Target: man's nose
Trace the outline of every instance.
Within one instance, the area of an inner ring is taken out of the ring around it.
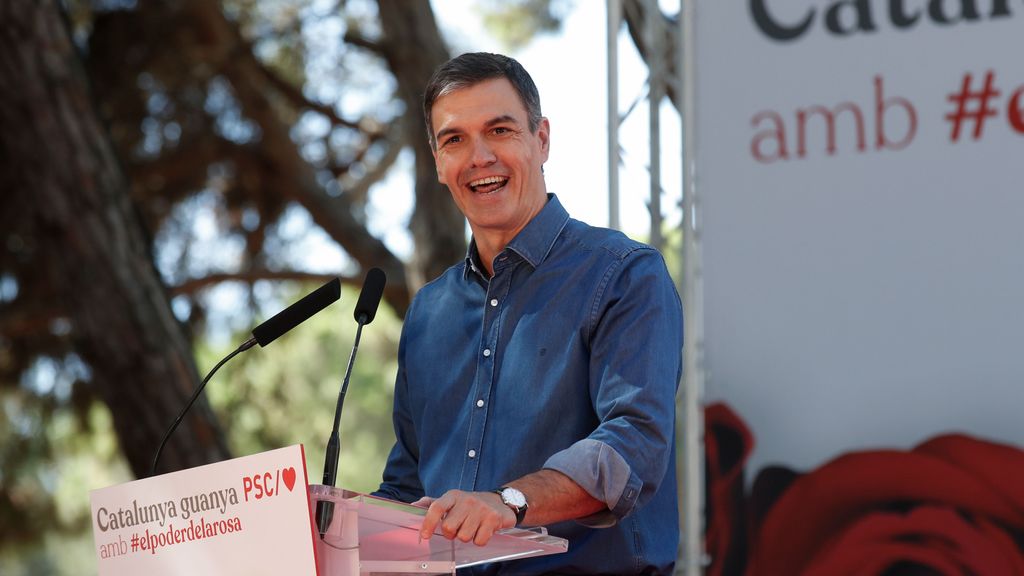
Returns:
[[[472,156],[471,160],[474,167],[488,166],[496,161],[496,157],[491,146],[484,138],[478,138],[473,140]]]

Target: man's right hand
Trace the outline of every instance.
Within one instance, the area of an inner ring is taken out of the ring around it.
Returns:
[[[471,541],[480,546],[486,545],[497,530],[514,527],[516,523],[516,517],[511,508],[504,504],[498,494],[491,492],[468,492],[457,490],[450,490],[440,497],[431,501],[421,528],[421,537],[425,540],[429,539],[439,524],[445,538],[452,540],[456,538],[467,543]],[[418,505],[429,498],[422,498],[414,504]]]

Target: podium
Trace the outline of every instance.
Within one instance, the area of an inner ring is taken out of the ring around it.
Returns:
[[[406,504],[323,485],[308,485],[303,447],[297,445],[94,490],[90,494],[98,576],[178,576],[182,574],[201,576],[246,576],[296,573],[305,576],[351,576],[395,574],[453,574],[456,569],[489,562],[504,561],[565,552],[569,543],[538,530],[509,529],[496,533],[485,547],[449,540],[439,534],[421,543],[418,533],[427,510]],[[321,534],[318,510],[329,509]]]
[[[310,510],[329,510],[330,519],[324,532],[316,537],[317,562],[320,576],[345,576],[411,574],[454,574],[456,569],[492,562],[505,561],[565,552],[569,548],[566,540],[548,535],[544,529],[508,529],[496,532],[486,546],[446,539],[438,532],[430,540],[420,541],[419,530],[426,512],[424,508],[323,485],[309,485]]]

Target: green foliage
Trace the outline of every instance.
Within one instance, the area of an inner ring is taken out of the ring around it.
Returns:
[[[665,226],[663,232],[664,246],[661,251],[665,260],[669,271],[675,282],[678,287],[682,287],[683,265],[682,251],[683,243],[683,232],[682,227],[674,226]]]
[[[326,442],[332,427],[335,408],[356,330],[352,312],[359,292],[346,286],[341,300],[264,349],[255,348],[226,365],[208,385],[206,393],[227,433],[229,444],[237,457],[297,443],[304,445],[309,483],[321,483]],[[383,303],[373,322],[364,327],[342,414],[340,432],[341,446],[338,485],[361,492],[373,491],[379,483],[385,460],[394,438],[391,422],[391,403],[396,370],[396,352],[402,324],[389,307]],[[202,371],[231,351],[229,347],[212,348],[203,345],[198,352],[197,361]]]
[[[572,7],[572,2],[568,0],[479,0],[477,6],[483,16],[483,22],[488,31],[495,35],[507,50],[514,51],[524,47],[538,34],[557,32],[560,28],[565,15]]]
[[[83,566],[92,566],[94,555],[89,518],[89,490],[131,480],[131,474],[118,446],[109,411],[102,402],[93,399],[84,407],[73,408],[58,394],[35,396],[22,387],[4,391],[0,398],[0,561],[0,574],[11,576],[50,574],[81,574]]]
[[[108,408],[93,398],[83,407],[75,407],[63,393],[41,395],[29,385],[4,390],[0,397],[0,570],[4,576],[71,575],[92,572],[95,554],[90,526],[89,491],[131,480],[132,475],[120,451]],[[205,391],[226,432],[234,455],[242,456],[301,442],[305,448],[309,483],[321,482],[324,450],[356,328],[352,314],[358,291],[345,287],[338,302],[262,350],[258,346],[230,362],[210,381]],[[401,322],[384,303],[372,323],[364,328],[341,422],[341,450],[338,485],[367,493],[377,487],[394,436],[391,425],[391,403]],[[205,338],[196,344],[197,365],[203,373],[234,348],[235,342],[213,345]],[[315,286],[296,286],[284,302],[295,300]],[[60,381],[60,374],[46,376]],[[238,335],[239,343],[249,335]]]

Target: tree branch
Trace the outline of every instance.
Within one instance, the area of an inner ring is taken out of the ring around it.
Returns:
[[[404,265],[381,240],[373,236],[356,216],[352,200],[348,195],[331,196],[320,183],[317,170],[302,157],[290,134],[291,126],[282,119],[273,99],[276,90],[269,86],[259,63],[253,58],[228,57],[212,63],[231,83],[243,115],[259,125],[261,137],[258,154],[270,178],[261,182],[261,186],[268,189],[276,188],[276,192],[301,204],[310,214],[315,222],[336,241],[364,268],[375,266],[381,267],[392,281],[384,293],[399,315],[403,315],[410,301]],[[217,52],[234,56],[237,46],[245,43],[236,26],[226,19],[218,4],[200,0],[192,0],[189,5],[203,20],[206,26],[218,29],[210,35],[235,44]]]
[[[286,80],[255,57],[252,49],[246,43],[239,46],[239,56],[249,59],[254,67],[261,72],[269,84],[297,108],[301,109],[306,108],[314,111],[328,118],[331,123],[336,126],[343,126],[360,131],[372,136],[380,133],[365,130],[361,123],[342,118],[337,113],[331,106],[310,100],[300,89]]]
[[[338,276],[343,284],[357,287],[361,286],[362,278],[347,276],[340,276],[335,274],[315,273],[290,270],[281,271],[261,270],[249,270],[244,272],[232,273],[213,273],[200,278],[191,279],[169,288],[171,294],[175,296],[193,294],[210,286],[226,282],[236,281],[251,284],[261,280],[315,282],[326,282]]]
[[[363,177],[345,186],[343,191],[353,199],[365,199],[371,187],[385,177],[406,144],[400,127],[392,130],[395,134],[387,136],[384,140],[390,143],[385,153],[378,162],[369,169]],[[402,122],[395,122],[396,127]]]
[[[345,33],[343,38],[344,42],[367,50],[382,56],[386,56],[386,49],[382,44],[369,39],[359,34],[349,31]]]

